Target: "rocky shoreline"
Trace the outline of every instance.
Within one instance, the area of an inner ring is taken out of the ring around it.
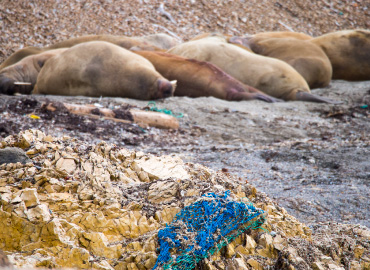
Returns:
[[[157,257],[157,232],[173,219],[175,214],[207,192],[220,193],[231,189],[233,199],[242,200],[246,198],[256,206],[266,211],[267,220],[262,229],[252,230],[241,236],[204,262],[205,269],[267,269],[271,268],[286,269],[368,269],[370,265],[370,230],[361,225],[345,225],[332,222],[319,223],[311,230],[250,184],[245,184],[242,179],[222,171],[214,171],[203,166],[184,162],[179,158],[167,156],[159,157],[118,147],[105,143],[89,144],[67,136],[57,138],[36,130],[29,130],[5,138],[1,143],[1,147],[18,147],[24,149],[32,161],[25,164],[4,164],[0,166],[0,185],[1,199],[0,222],[3,229],[0,234],[1,249],[7,254],[11,262],[18,267],[43,267],[52,268],[69,267],[103,269],[152,269]]]

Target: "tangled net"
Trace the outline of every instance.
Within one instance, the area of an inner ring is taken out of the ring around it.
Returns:
[[[160,268],[178,270],[193,269],[199,261],[213,254],[231,242],[242,233],[250,228],[253,229],[259,228],[265,221],[264,211],[256,208],[250,203],[236,202],[229,197],[231,191],[227,191],[222,195],[217,195],[214,193],[209,193],[204,195],[194,203],[181,210],[175,217],[170,225],[159,231],[158,235],[160,247],[159,249],[160,253],[153,269]]]

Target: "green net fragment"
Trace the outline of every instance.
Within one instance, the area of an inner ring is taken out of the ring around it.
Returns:
[[[157,108],[156,103],[153,101],[148,102],[148,105],[147,105],[150,111],[160,112],[163,113],[173,116],[177,118],[182,118],[184,116],[183,113],[174,113],[170,110],[165,109],[161,109]]]

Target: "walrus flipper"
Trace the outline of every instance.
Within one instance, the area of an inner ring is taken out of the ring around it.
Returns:
[[[336,101],[323,97],[318,96],[311,93],[305,92],[297,92],[296,95],[296,99],[294,100],[301,101],[313,102],[322,103],[336,104],[340,104],[343,102],[339,101]]]
[[[258,93],[256,94],[252,94],[254,95],[254,99],[255,99],[271,103],[279,102],[283,102],[283,100],[277,98],[271,97],[271,96]]]

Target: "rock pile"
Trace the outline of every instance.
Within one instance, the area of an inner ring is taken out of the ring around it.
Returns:
[[[69,137],[56,138],[37,130],[29,130],[6,138],[1,143],[0,148],[13,147],[23,148],[32,162],[23,163],[6,163],[0,166],[0,247],[15,266],[42,267],[66,267],[108,269],[152,269],[157,259],[157,233],[184,207],[196,201],[202,194],[210,192],[220,193],[231,189],[234,200],[248,200],[267,212],[267,221],[262,229],[249,231],[203,262],[202,269],[265,269],[272,266],[281,269],[352,269],[370,269],[370,232],[366,227],[334,224],[318,224],[314,232],[289,214],[265,195],[240,179],[221,171],[215,172],[196,164],[184,164],[179,158],[168,156],[158,157],[117,147],[103,142],[95,145],[90,145]]]

